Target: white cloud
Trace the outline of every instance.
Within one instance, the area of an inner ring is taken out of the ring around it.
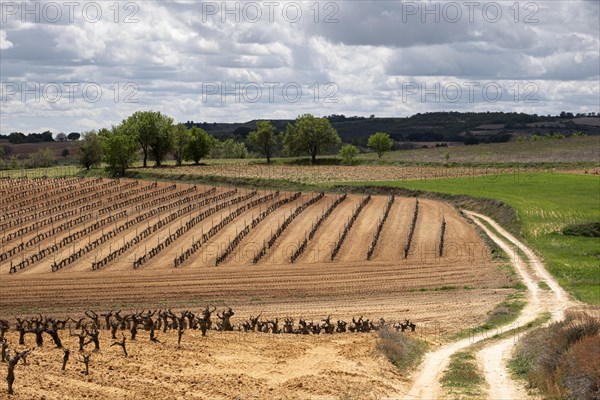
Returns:
[[[321,2],[318,17],[311,2],[296,3],[303,7],[302,19],[294,24],[282,16],[282,5],[275,9],[273,22],[269,21],[264,6],[262,21],[251,22],[246,14],[236,23],[232,15],[203,15],[202,2],[180,0],[160,2],[136,2],[135,23],[122,23],[128,10],[121,10],[118,23],[113,22],[112,2],[102,3],[104,20],[92,24],[76,13],[73,23],[63,17],[59,22],[21,23],[19,15],[8,19],[0,33],[0,77],[3,83],[71,83],[100,85],[103,91],[101,99],[93,104],[79,91],[71,102],[66,95],[60,102],[24,101],[20,93],[3,100],[0,129],[3,134],[14,130],[31,131],[46,125],[59,132],[97,128],[117,123],[138,108],[160,110],[174,117],[175,121],[241,121],[259,118],[292,118],[301,113],[404,116],[418,112],[461,109],[478,110],[531,111],[540,114],[555,113],[562,110],[597,111],[599,107],[600,36],[597,27],[600,4],[596,1],[538,3],[534,23],[524,23],[531,10],[521,9],[517,20],[508,8],[514,2],[502,2],[504,16],[494,24],[482,17],[483,4],[475,9],[473,22],[465,13],[459,21],[449,23],[445,14],[437,23],[431,16],[407,15],[407,4],[423,5],[423,2],[381,1],[334,2],[337,8],[324,8],[327,3]],[[402,82],[419,82],[428,84],[469,81],[524,85],[533,81],[539,89],[540,101],[534,104],[505,101],[494,103],[482,101],[480,96],[474,103],[460,102],[402,101]],[[211,83],[232,87],[253,82],[263,86],[263,95],[257,102],[229,95],[223,103],[219,94],[203,98],[202,88]],[[285,84],[298,84],[304,89],[299,102],[290,102],[281,92]],[[274,99],[269,99],[266,83],[277,83]],[[126,95],[132,95],[139,103],[125,102]],[[337,102],[323,102],[333,92]],[[333,23],[323,23],[327,16],[338,20]],[[313,101],[318,86],[318,101]],[[438,2],[440,9],[447,3]]]
[[[2,30],[0,30],[0,50],[4,50],[9,49],[15,45],[10,41],[7,39],[7,35],[6,31]]]

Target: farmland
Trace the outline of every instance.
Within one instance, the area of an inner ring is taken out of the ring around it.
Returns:
[[[458,330],[483,324],[494,306],[516,292],[516,281],[492,255],[475,230],[451,205],[429,199],[252,190],[127,179],[54,178],[2,180],[2,236],[0,318],[9,320],[40,315],[77,318],[84,310],[134,312],[159,309],[200,310],[206,306],[235,309],[232,323],[238,328],[249,317],[319,321],[327,316],[348,321],[359,316],[375,321],[384,318],[389,325],[409,319],[418,325],[416,337],[437,343]],[[351,397],[400,395],[409,381],[381,355],[373,351],[379,339],[372,333],[296,338],[255,333],[215,332],[203,337],[197,330],[190,330],[175,354],[175,331],[159,332],[159,345],[135,340],[129,346],[130,358],[117,359],[106,330],[100,336],[103,350],[92,355],[90,377],[81,378],[77,358],[65,374],[59,370],[60,351],[47,344],[34,350],[27,367],[17,367],[17,398],[28,398],[42,392],[49,398],[63,398],[66,387],[74,398],[176,393],[193,385],[202,398],[226,398],[241,392],[260,397],[267,393],[277,393],[274,398],[315,395],[325,398],[344,390]],[[76,348],[76,338],[63,335],[64,346]],[[33,334],[28,334],[23,346],[33,347]],[[17,343],[17,334],[11,330],[8,334],[9,343]],[[156,361],[163,365],[159,373],[151,368]],[[41,382],[33,378],[43,371],[45,377]],[[282,371],[274,375],[270,363]],[[134,382],[139,380],[148,381],[141,387]],[[351,367],[360,360],[361,368]]]
[[[433,165],[365,165],[358,168],[354,166],[332,165],[318,165],[312,166],[275,164],[269,165],[262,163],[211,163],[206,165],[198,166],[166,167],[149,171],[135,168],[132,173],[141,173],[146,177],[169,179],[209,180],[214,179],[220,180],[227,179],[241,181],[281,181],[305,184],[313,184],[326,185],[338,182],[351,182],[397,180],[413,180],[443,178],[452,178],[513,173],[520,170],[518,167],[504,167],[458,166],[451,168],[445,168]],[[538,168],[531,171],[542,170]]]
[[[524,164],[573,163],[596,165],[600,162],[597,149],[600,144],[600,136],[588,136],[586,137],[573,137],[562,139],[553,139],[521,142],[515,141],[504,143],[481,144],[474,146],[456,146],[397,151],[386,153],[381,160],[377,160],[377,155],[373,153],[361,155],[360,159],[365,162],[377,161],[382,162],[443,163],[445,159],[444,154],[448,151],[450,163],[489,164],[506,165],[510,163],[517,165]]]
[[[208,305],[220,311],[234,309],[231,332],[209,332],[205,337],[195,328],[186,330],[180,346],[174,328],[158,332],[155,343],[147,342],[147,322],[136,341],[128,341],[129,356],[122,359],[109,336],[111,330],[101,329],[99,352],[80,352],[66,371],[60,371],[61,352],[49,343],[36,347],[27,366],[17,368],[17,398],[29,398],[41,392],[48,398],[63,398],[66,387],[75,399],[185,393],[193,386],[198,398],[227,398],[242,393],[250,397],[269,397],[364,398],[399,397],[408,392],[410,371],[398,370],[377,350],[382,339],[374,332],[297,336],[242,332],[254,315],[264,321],[307,321],[315,327],[329,315],[334,320],[350,321],[359,316],[374,322],[384,318],[389,327],[410,318],[418,330],[406,336],[438,345],[495,320],[499,304],[522,294],[522,285],[506,266],[508,260],[494,257],[473,224],[450,204],[427,196],[417,197],[263,190],[163,181],[69,177],[2,180],[2,245],[0,257],[0,319],[28,318],[34,321],[40,315],[72,319],[70,330],[84,311],[135,313],[146,316],[159,310],[191,310],[197,314]],[[91,353],[90,376],[82,376],[79,357]],[[76,349],[77,337],[67,336],[65,327],[61,336],[66,347]],[[21,350],[35,346],[33,333],[28,333]],[[482,179],[503,182],[498,176],[469,177],[470,183]],[[551,233],[556,229],[547,221],[536,228]],[[17,343],[19,334],[11,330],[7,334],[10,343]],[[581,214],[568,218],[561,214],[560,220],[581,221]],[[564,175],[585,181],[596,177],[580,175]],[[44,371],[44,380],[34,379]]]
[[[248,310],[283,310],[287,313],[318,316],[330,307],[348,316],[362,312],[398,312],[407,308],[405,304],[390,301],[397,295],[425,306],[434,295],[426,291],[440,287],[468,287],[484,294],[500,287],[510,287],[512,283],[490,259],[488,250],[472,227],[449,205],[422,198],[416,211],[416,199],[395,198],[385,221],[381,221],[388,197],[374,195],[360,211],[353,226],[340,244],[340,236],[365,196],[327,194],[260,191],[156,182],[70,178],[54,180],[56,187],[50,189],[36,180],[19,180],[16,187],[4,187],[2,259],[0,273],[2,277],[2,312],[40,312],[48,309],[64,312],[88,307],[148,307],[157,301],[172,305],[203,304],[207,302],[226,302]],[[348,302],[356,293],[365,301],[380,303],[379,309],[363,310],[365,303],[353,306]],[[366,256],[377,228],[381,233],[368,262]],[[441,220],[445,221],[444,248],[440,256]],[[304,249],[292,263],[291,258],[306,239]],[[84,295],[93,287],[96,294],[88,298]],[[331,254],[337,244],[340,250],[332,260]],[[457,291],[448,295],[459,298],[465,294]],[[264,248],[264,256],[255,261],[255,256]],[[410,225],[418,210],[416,225]],[[28,291],[21,290],[27,281]]]
[[[371,334],[359,335],[314,336],[245,334],[237,332],[217,333],[202,338],[197,330],[186,333],[181,348],[177,348],[177,335],[173,332],[161,334],[161,344],[151,344],[146,337],[128,343],[129,357],[125,358],[111,345],[110,334],[103,334],[100,352],[93,354],[90,361],[90,376],[81,375],[83,367],[74,354],[65,371],[59,370],[63,352],[49,344],[29,355],[28,366],[20,365],[16,368],[15,394],[12,399],[24,399],[39,398],[41,393],[46,399],[169,398],[224,399],[237,397],[243,392],[247,398],[266,398],[281,399],[310,397],[320,399],[344,396],[351,398],[378,398],[398,394],[407,380],[383,356],[372,353],[377,337]],[[76,348],[78,339],[67,337],[64,341],[65,347]],[[17,341],[15,335],[8,335],[11,342]]]

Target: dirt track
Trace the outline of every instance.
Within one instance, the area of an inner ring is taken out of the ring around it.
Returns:
[[[527,287],[530,295],[529,302],[514,325],[522,326],[533,320],[543,312],[548,310],[552,315],[551,321],[561,321],[564,317],[564,312],[576,304],[558,284],[554,278],[548,273],[539,259],[532,250],[525,246],[499,225],[489,218],[480,214],[470,213],[472,217],[487,221],[503,238],[499,238],[482,224],[478,223],[494,241],[500,245],[504,251],[510,254],[511,247],[519,247],[527,256],[527,261],[522,260],[515,251],[513,262],[522,273],[523,280]],[[510,378],[507,368],[507,362],[516,343],[514,338],[508,338],[484,348],[478,353],[477,357],[482,366],[489,387],[488,398],[496,400],[505,399],[523,399],[527,397],[524,388],[518,385]],[[550,287],[550,291],[543,291],[538,287],[538,282],[544,282]],[[529,263],[531,270],[527,268],[525,262]]]
[[[508,326],[500,328],[499,333],[524,325],[532,321],[545,311],[551,311],[553,321],[562,319],[566,310],[575,304],[547,271],[534,253],[490,218],[470,211],[463,211],[495,242],[508,254],[514,255],[512,261],[516,270],[527,287],[528,293],[528,303],[516,320]],[[477,357],[483,371],[488,389],[487,398],[495,400],[507,399],[514,400],[528,398],[526,391],[512,380],[509,375],[506,364],[516,342],[514,336],[510,338],[488,344],[478,352]],[[473,344],[486,339],[486,335],[464,339],[447,345],[427,355],[425,360],[416,374],[411,388],[404,399],[429,399],[441,397],[440,379],[449,362],[451,355]],[[522,260],[514,250],[515,246],[527,253],[527,261]],[[486,221],[502,236],[500,237],[488,229],[480,220]],[[542,291],[537,284],[542,281],[550,287],[551,291]],[[529,269],[526,262],[533,268],[533,274]]]

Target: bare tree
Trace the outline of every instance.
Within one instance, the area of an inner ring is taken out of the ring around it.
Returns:
[[[91,330],[87,330],[87,326],[85,330],[87,334],[90,338],[85,344],[88,345],[86,344],[94,343],[94,351],[96,352],[100,350],[99,333],[100,335],[100,333],[95,325]]]
[[[86,344],[85,341],[86,336],[87,338],[87,333],[85,329],[82,328],[81,332],[79,333],[72,333],[70,330],[70,336],[73,337],[78,337],[79,341],[79,351],[84,351],[84,348]]]
[[[124,334],[122,332],[122,341],[118,342],[118,341],[112,343],[110,347],[117,345],[118,346],[122,347],[125,357],[128,357],[128,354],[126,348],[126,338]]]
[[[200,327],[202,334],[202,336],[206,336],[206,332],[211,328],[212,321],[211,323],[211,317],[212,313],[216,310],[215,306],[211,311],[207,305],[203,311],[202,316],[200,320]]]
[[[31,349],[28,349],[20,352],[17,352],[15,349],[15,354],[19,356],[20,359],[22,359],[24,365],[27,365],[27,356],[31,351]]]
[[[16,325],[16,329],[19,333],[19,345],[24,345],[25,343],[24,337],[25,337],[26,330],[25,323],[27,321],[16,318],[17,322]]]
[[[130,329],[131,335],[131,340],[135,342],[137,334],[138,329],[137,328],[141,321],[139,319],[136,315],[132,315],[127,321],[131,321]]]
[[[231,325],[230,318],[235,314],[233,310],[229,307],[228,308],[228,309],[222,312],[217,314],[218,318],[221,320],[219,324],[219,329],[223,331],[233,331],[233,326]]]
[[[66,368],[66,365],[69,359],[70,355],[70,350],[68,349],[63,349],[64,354],[63,356],[63,360],[61,369],[63,372]]]
[[[83,372],[84,375],[87,376],[89,375],[89,365],[91,354],[92,353],[88,354],[83,354],[79,359],[80,362],[84,364],[85,368],[85,369]]]
[[[7,339],[6,338],[2,338],[1,353],[1,358],[0,362],[7,362],[7,351],[9,344]]]
[[[43,338],[42,334],[44,333],[44,327],[41,325],[39,325],[32,329],[32,331],[35,335],[36,339],[36,343],[38,347],[43,347]]]
[[[8,365],[7,380],[8,388],[8,392],[9,396],[14,394],[13,387],[14,379],[15,381],[14,369],[18,362],[20,358],[20,357],[19,353],[15,353],[14,357],[10,357],[10,351],[7,352],[6,358]]]
[[[111,327],[111,325],[110,320],[113,314],[113,310],[112,309],[107,312],[99,315],[105,318],[105,323],[106,329],[110,329]]]
[[[145,317],[144,322],[145,327],[144,328],[150,332],[150,341],[157,343],[161,343],[155,335],[156,324],[150,315]]]
[[[100,328],[99,315],[93,311],[91,310],[87,310],[86,312],[85,310],[85,314],[88,318],[92,319],[94,327],[96,328]]]
[[[62,348],[62,342],[59,335],[58,330],[58,329],[54,323],[52,326],[48,326],[45,328],[45,332],[49,334],[52,338],[57,348]]]
[[[116,332],[121,324],[120,322],[115,320],[111,320],[110,323],[111,334],[111,338],[116,340]]]
[[[4,339],[5,334],[9,329],[9,325],[8,321],[4,320],[0,320],[0,339]]]

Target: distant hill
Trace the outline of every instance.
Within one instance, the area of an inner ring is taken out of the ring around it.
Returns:
[[[482,143],[505,142],[515,135],[544,135],[559,132],[567,136],[578,131],[592,135],[600,135],[600,116],[587,116],[564,113],[559,116],[542,116],[519,113],[488,112],[480,113],[437,112],[433,113],[418,114],[405,118],[347,117],[343,115],[332,115],[327,117],[345,142],[365,146],[368,136],[376,132],[383,131],[389,133],[393,139],[399,142],[461,142],[469,144]],[[185,125],[200,127],[219,139],[230,138],[242,140],[256,127],[256,120],[240,123],[197,123],[189,120]],[[288,123],[294,120],[270,120],[279,132],[284,131]]]
[[[344,142],[366,147],[367,140],[370,135],[379,131],[387,132],[402,148],[402,143],[451,142],[470,144],[484,143],[507,142],[515,135],[544,135],[559,132],[567,136],[576,132],[582,132],[589,135],[600,135],[600,115],[573,114],[564,112],[557,116],[542,116],[519,113],[487,112],[483,113],[438,112],[415,115],[403,118],[387,118],[332,115],[327,117],[336,129]],[[237,123],[199,122],[189,121],[185,124],[189,127],[194,126],[200,127],[219,139],[228,139],[245,140],[249,132],[255,129],[257,120]],[[53,132],[47,131],[42,133],[29,133],[13,132],[8,135],[0,135],[0,142],[7,144],[40,143],[54,142]],[[270,120],[278,132],[285,131],[287,124],[294,120]]]

